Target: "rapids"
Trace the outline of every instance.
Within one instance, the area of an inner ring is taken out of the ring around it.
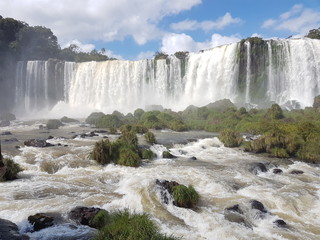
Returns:
[[[74,206],[96,206],[111,211],[127,208],[134,212],[147,212],[164,233],[188,240],[257,239],[301,239],[314,240],[319,239],[320,207],[320,167],[296,161],[273,159],[243,152],[238,149],[225,148],[221,142],[211,133],[197,132],[177,133],[169,131],[163,132],[154,131],[160,143],[150,148],[159,155],[167,147],[178,159],[164,159],[160,157],[152,161],[145,161],[141,167],[135,168],[113,165],[101,166],[88,158],[94,143],[105,135],[99,133],[99,137],[70,139],[74,134],[93,131],[90,127],[77,124],[70,124],[57,130],[39,130],[39,125],[45,123],[39,122],[17,122],[12,126],[1,129],[13,132],[8,138],[16,137],[21,142],[10,144],[2,144],[3,155],[11,157],[23,167],[24,171],[19,174],[19,180],[1,183],[0,194],[0,217],[17,223],[21,232],[25,232],[29,227],[26,220],[28,216],[41,212],[59,213],[63,219]],[[156,179],[173,180],[185,185],[192,184],[201,197],[198,207],[193,210],[178,208],[172,204],[166,205],[160,201],[160,191],[155,183]],[[86,239],[91,230],[86,227],[71,228],[69,223],[63,222],[59,225],[33,233],[27,233],[33,239]],[[238,203],[245,211],[245,220],[253,227],[249,228],[237,223],[228,221],[225,216],[225,209]],[[63,145],[46,148],[23,147],[22,140],[37,137],[46,138],[50,135],[54,136],[50,143]],[[262,219],[248,204],[253,198],[264,204],[268,212]],[[258,162],[266,163],[268,171],[255,174],[249,170],[252,164]],[[282,219],[288,224],[287,228],[277,227],[273,222],[278,219]],[[275,174],[271,171],[276,167],[282,169],[283,174]],[[289,174],[294,169],[304,171],[301,175]],[[20,149],[15,149],[14,145],[21,145]],[[115,135],[106,135],[114,140]],[[194,156],[198,160],[190,160]],[[7,136],[1,136],[3,141]],[[141,135],[139,141],[143,143]]]

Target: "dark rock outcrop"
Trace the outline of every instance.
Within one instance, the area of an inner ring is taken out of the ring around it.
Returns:
[[[79,206],[70,211],[69,216],[69,218],[76,222],[76,223],[93,227],[91,224],[92,219],[95,217],[98,212],[102,210],[103,209],[92,207],[83,207]]]
[[[39,231],[39,230],[53,226],[54,218],[43,213],[39,213],[28,217],[28,221],[33,225],[33,230],[35,231]]]
[[[173,155],[169,152],[168,151],[164,151],[162,154],[162,157],[165,158],[171,159],[176,158],[177,158],[177,157]]]
[[[37,139],[29,139],[31,140],[26,140],[24,143],[25,146],[37,147],[44,148],[42,147],[47,147],[54,146],[54,145],[47,142],[45,141],[47,140]]]
[[[0,122],[0,127],[5,127],[10,126],[10,121],[4,120]]]
[[[250,201],[251,205],[251,208],[254,209],[258,210],[263,213],[267,213],[267,211],[262,203],[256,200],[252,200]]]
[[[258,174],[260,172],[267,172],[267,168],[265,164],[260,162],[256,162],[258,163],[254,163],[250,166],[249,171],[255,174]]]
[[[284,172],[280,169],[276,168],[275,169],[274,168],[272,172],[275,174],[280,174]]]
[[[282,228],[286,228],[287,227],[287,223],[283,220],[281,219],[277,219],[277,220],[273,222],[276,226]]]
[[[226,208],[227,211],[231,211],[236,212],[240,214],[243,214],[243,211],[240,209],[239,204],[237,204],[231,207]]]
[[[198,159],[194,156],[193,156],[188,159],[192,160],[196,160]]]
[[[160,180],[157,179],[156,182],[156,184],[160,186],[160,193],[162,202],[165,202],[163,203],[168,204],[170,199],[173,192],[173,187],[177,186],[181,185],[180,184],[174,181]]]
[[[7,135],[11,135],[13,134],[9,131],[5,131],[0,134],[0,135],[7,136]]]
[[[300,170],[293,170],[289,173],[292,174],[296,174],[297,175],[305,173],[304,172]]]
[[[28,240],[29,238],[28,236],[19,234],[18,226],[14,223],[10,221],[4,219],[0,219],[0,240]]]

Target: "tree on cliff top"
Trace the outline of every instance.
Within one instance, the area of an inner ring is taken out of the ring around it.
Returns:
[[[309,31],[309,33],[304,37],[307,37],[313,39],[320,39],[320,28],[316,29],[313,29]]]

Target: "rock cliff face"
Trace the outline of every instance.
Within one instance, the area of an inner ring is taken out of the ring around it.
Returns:
[[[57,60],[18,62],[16,70],[16,78],[12,95],[15,99],[13,107],[20,113],[24,111],[30,113],[45,109],[51,109],[57,102],[62,101],[71,107],[79,106],[102,111],[112,111],[116,109],[120,111],[131,111],[139,107],[156,104],[175,109],[182,109],[189,105],[195,105],[202,106],[220,99],[226,98],[240,106],[255,105],[263,106],[275,102],[281,105],[298,107],[312,106],[314,96],[320,95],[320,40],[310,39],[263,40],[259,38],[250,38],[237,43],[218,47],[208,50],[181,56],[172,55],[165,59],[153,60],[127,61],[120,60],[101,62],[90,62],[78,63],[55,61]]]

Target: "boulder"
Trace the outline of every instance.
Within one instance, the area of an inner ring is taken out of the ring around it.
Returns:
[[[9,143],[18,142],[18,139],[16,138],[11,138],[3,140],[5,143]]]
[[[179,186],[180,184],[174,181],[160,180],[157,179],[156,182],[156,184],[160,186],[160,193],[162,202],[165,202],[163,203],[168,204],[170,199],[173,192],[173,187],[175,186]]]
[[[258,210],[263,213],[267,213],[267,211],[262,203],[256,200],[252,200],[250,201],[251,205],[251,208],[254,209]]]
[[[10,113],[4,113],[0,115],[0,120],[7,121],[11,121],[16,120],[16,116],[14,114]]]
[[[47,140],[37,139],[29,139],[31,140],[26,140],[24,143],[25,146],[34,147],[41,147],[39,148],[54,146],[54,145],[47,142],[45,141]]]
[[[91,224],[92,219],[95,217],[98,212],[102,210],[101,208],[89,207],[85,207],[79,206],[70,211],[69,216],[69,218],[76,222],[76,223],[89,226],[89,227],[93,227]]]
[[[168,151],[164,151],[162,154],[162,157],[165,158],[171,159],[176,158],[177,158],[177,157],[173,155],[169,152]]]
[[[304,172],[300,170],[293,170],[289,173],[292,174],[298,174],[296,175],[300,174],[303,174]]]
[[[273,170],[274,175],[275,174],[280,174],[284,172],[280,169],[276,168],[274,169]]]
[[[267,172],[267,168],[265,164],[260,162],[256,162],[258,163],[254,163],[250,166],[249,171],[255,174],[258,174],[260,172]]]
[[[0,122],[0,127],[6,127],[10,126],[10,121],[4,120]]]
[[[283,228],[286,228],[287,227],[287,223],[283,220],[282,219],[278,219],[273,222],[277,227]]]
[[[237,204],[231,207],[226,208],[227,211],[231,211],[236,212],[240,214],[243,214],[243,211],[240,209],[239,204]]]
[[[9,131],[5,131],[0,134],[0,135],[7,136],[7,135],[11,135],[13,134]]]
[[[198,159],[194,156],[193,156],[188,159],[192,160],[196,160]]]
[[[33,230],[35,231],[39,231],[39,230],[53,226],[54,218],[43,213],[39,213],[28,217],[28,221],[33,225]]]
[[[19,234],[18,226],[14,223],[10,221],[4,219],[0,219],[0,240],[28,240],[29,238],[28,236]]]

